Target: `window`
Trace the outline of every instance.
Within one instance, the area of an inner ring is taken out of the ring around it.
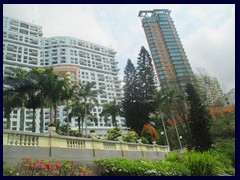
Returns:
[[[20,29],[20,33],[28,35],[28,31],[26,30]]]

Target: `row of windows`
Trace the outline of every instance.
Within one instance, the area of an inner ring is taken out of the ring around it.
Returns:
[[[50,46],[56,45],[61,46],[65,44],[69,45],[73,45],[73,47],[77,48],[81,47],[82,48],[86,48],[95,51],[100,52],[105,54],[114,55],[115,55],[115,52],[111,49],[104,48],[97,45],[92,44],[88,42],[80,41],[82,40],[72,39],[67,39],[59,37],[60,38],[54,38],[44,39],[44,46]]]

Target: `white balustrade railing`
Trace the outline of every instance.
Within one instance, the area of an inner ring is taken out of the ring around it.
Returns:
[[[128,144],[128,150],[137,150],[137,145],[132,145]]]
[[[116,148],[116,144],[113,143],[103,142],[103,148],[106,149],[111,149],[115,150]]]
[[[6,144],[10,145],[23,146],[38,146],[38,141],[39,137],[38,136],[30,135],[21,134],[9,133],[8,136],[8,143]]]
[[[67,139],[67,147],[70,148],[76,148],[85,149],[86,148],[85,141],[81,140],[71,139]]]
[[[113,141],[103,140],[92,138],[82,138],[76,137],[62,136],[55,134],[45,134],[29,133],[17,131],[7,130],[3,129],[3,136],[4,142],[3,140],[3,145],[21,146],[44,147],[58,147],[65,148],[88,149],[92,149],[113,150],[136,151],[150,151],[165,152],[169,152],[169,146],[160,146],[155,144],[151,145],[144,144],[140,143],[129,143],[121,141]]]

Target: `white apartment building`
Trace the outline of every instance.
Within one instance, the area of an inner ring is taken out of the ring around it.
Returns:
[[[235,106],[235,88],[232,89],[227,93],[223,95],[222,100],[224,108],[226,106]]]
[[[221,97],[223,93],[218,81],[217,78],[208,76],[206,75],[198,74],[194,74],[195,76],[197,85],[199,90],[202,95],[205,95],[206,100],[205,101],[206,104],[211,106],[217,98]]]
[[[119,102],[122,97],[120,82],[121,82],[118,78],[118,71],[119,71],[115,57],[116,52],[111,48],[75,38],[69,37],[58,37],[42,38],[42,27],[34,24],[7,17],[3,17],[3,75],[7,74],[7,70],[9,66],[18,66],[27,69],[38,67],[52,66],[55,72],[63,75],[69,72],[73,81],[80,81],[81,83],[94,82],[96,83],[96,89],[102,90],[102,92],[97,98],[100,105],[112,101],[115,97]],[[107,130],[113,128],[111,120],[110,118],[106,123],[100,116],[102,109],[101,105],[93,109],[92,114],[99,120],[96,122],[87,121],[88,131],[93,128],[96,132],[96,134],[105,134]],[[12,127],[13,130],[19,130],[20,122],[20,109],[16,109],[11,113]],[[31,132],[32,114],[32,109],[26,109],[25,130]],[[63,123],[65,118],[64,106],[59,106],[58,111],[58,115],[59,121]],[[50,120],[49,109],[45,109],[45,131],[48,132],[48,125]],[[40,110],[37,110],[36,115],[36,132],[39,132],[40,124]],[[124,118],[117,117],[117,123],[122,129],[126,129]],[[76,129],[78,126],[76,119],[72,117],[71,124],[72,129]]]

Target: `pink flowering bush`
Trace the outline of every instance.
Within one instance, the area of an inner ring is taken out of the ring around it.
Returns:
[[[79,164],[80,163],[75,163],[71,161],[65,161],[57,162],[59,161],[41,160],[34,160],[31,158],[24,158],[18,168],[20,170],[18,171],[20,176],[92,176],[92,173],[90,169]]]

